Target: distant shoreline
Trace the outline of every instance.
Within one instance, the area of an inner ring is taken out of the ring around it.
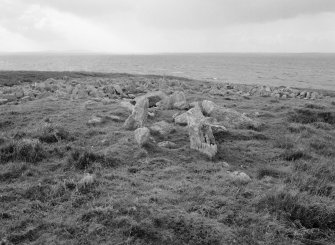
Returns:
[[[195,79],[186,77],[169,75],[144,74],[126,73],[112,73],[100,72],[78,71],[27,71],[23,70],[1,71],[0,69],[0,86],[12,86],[19,85],[23,83],[36,82],[40,82],[44,81],[49,78],[56,78],[60,79],[64,77],[75,78],[93,77],[112,78],[123,78],[127,77],[132,78],[145,78],[170,79],[174,79],[184,81],[193,82],[220,83],[220,81],[211,80]],[[293,86],[290,88],[311,91],[316,91],[325,94],[331,94],[335,93],[335,90],[320,89],[314,88],[309,88],[297,87]],[[247,84],[236,82],[221,82],[225,84],[225,83],[251,87],[256,86],[262,86],[262,83]],[[284,86],[269,86],[272,87],[286,87]]]

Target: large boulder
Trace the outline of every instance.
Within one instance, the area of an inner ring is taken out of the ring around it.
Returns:
[[[146,127],[142,127],[137,129],[134,131],[134,136],[136,141],[138,145],[142,147],[143,146],[147,145],[150,141],[150,130]]]
[[[148,112],[149,102],[147,98],[143,97],[142,99],[138,100],[133,109],[132,113],[127,119],[124,124],[124,128],[129,130],[133,130],[138,128],[143,127],[147,120],[148,114]]]
[[[208,156],[211,160],[215,156],[217,152],[217,148],[211,127],[206,121],[206,119],[203,115],[201,111],[200,107],[196,106],[187,112],[188,125],[188,129],[190,140],[190,148],[198,151]]]

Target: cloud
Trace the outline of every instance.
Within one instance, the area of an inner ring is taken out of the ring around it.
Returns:
[[[266,22],[291,18],[305,14],[315,14],[335,11],[335,0],[207,0],[106,0],[18,0],[24,3],[31,3],[54,8],[81,16],[93,18],[109,20],[116,16],[121,16],[124,14],[131,14],[133,18],[147,26],[153,26],[159,28],[169,28],[180,29],[193,28],[197,29],[206,28],[215,28],[236,23],[261,22]]]
[[[238,0],[101,0],[54,0],[0,0],[0,52],[8,49],[45,50],[85,50],[107,52],[234,52],[326,52],[335,51],[335,28],[330,24],[335,22],[335,1],[331,0]]]

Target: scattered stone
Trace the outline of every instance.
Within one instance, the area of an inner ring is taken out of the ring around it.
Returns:
[[[158,146],[162,148],[175,149],[177,148],[177,145],[175,143],[168,141],[162,141],[164,142],[160,142],[159,141]]]
[[[94,184],[96,180],[96,179],[95,175],[87,173],[83,178],[82,177],[78,183],[78,187],[80,188],[83,188],[88,187]]]
[[[202,153],[206,155],[211,159],[216,155],[217,151],[217,147],[210,125],[206,123],[205,117],[202,115],[200,107],[196,107],[191,109],[187,112],[188,128],[190,140],[190,148],[197,150]]]
[[[173,115],[174,123],[179,125],[182,126],[186,126],[188,122],[187,119],[187,114],[186,112],[181,114],[177,113],[177,115]]]
[[[148,111],[149,103],[147,98],[143,97],[144,98],[139,99],[133,109],[132,113],[127,119],[124,124],[124,128],[130,130],[143,127],[147,120],[148,115]]]
[[[115,90],[116,93],[121,96],[125,96],[125,95],[121,87],[119,86],[121,85],[115,84],[113,86]]]
[[[104,118],[97,116],[92,116],[92,117],[87,123],[88,126],[95,126],[104,124],[106,122],[105,118]]]
[[[190,108],[186,100],[186,96],[185,96],[184,92],[180,91],[176,91],[171,95],[169,100],[169,104],[172,109],[179,109],[181,110]]]
[[[140,127],[142,128],[138,128],[134,131],[135,139],[138,145],[142,147],[150,142],[150,130],[146,127]]]
[[[229,175],[233,181],[234,181],[245,184],[249,183],[251,180],[251,179],[246,173],[239,171],[235,171],[230,173],[229,174]]]
[[[205,115],[211,115],[211,113],[215,110],[217,106],[214,102],[207,100],[203,100],[201,106],[202,106],[202,110]]]

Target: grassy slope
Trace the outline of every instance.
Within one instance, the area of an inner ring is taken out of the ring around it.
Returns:
[[[182,87],[175,83],[174,90],[184,89],[189,100],[211,99],[217,103],[253,115],[255,111],[261,113],[257,119],[265,123],[265,127],[259,132],[248,130],[233,130],[226,134],[217,136],[219,151],[214,161],[208,161],[204,156],[190,149],[187,131],[182,127],[176,126],[176,131],[165,139],[156,137],[156,141],[169,140],[174,142],[180,147],[174,150],[155,148],[140,149],[133,140],[133,132],[122,130],[122,122],[109,122],[101,126],[89,127],[85,124],[94,113],[119,115],[125,121],[129,113],[116,104],[102,105],[95,110],[83,110],[82,101],[61,100],[57,102],[46,99],[29,102],[25,104],[0,106],[0,125],[3,139],[9,136],[19,139],[24,136],[43,139],[39,160],[18,154],[10,159],[2,158],[0,166],[0,239],[5,238],[13,244],[27,243],[44,244],[60,243],[79,244],[303,244],[335,244],[335,167],[334,163],[335,149],[335,107],[330,98],[312,102],[296,99],[276,101],[271,98],[254,97],[250,100],[227,100],[222,97],[202,94],[196,81],[184,80]],[[133,79],[147,79],[156,80],[156,76],[146,77],[125,75],[69,73],[27,73],[9,72],[0,74],[2,81],[15,83],[18,77],[39,81],[51,76],[61,76],[82,77],[95,75],[112,77],[116,79],[127,76]],[[226,175],[226,170],[241,170],[250,175],[253,180],[248,184],[232,182]],[[171,123],[174,110],[157,111],[155,118],[149,120],[149,125],[156,121],[165,120]],[[45,120],[50,121],[59,134],[55,141],[41,126]],[[1,155],[11,154],[5,141],[0,139]],[[80,180],[89,172],[95,176],[94,182]],[[320,120],[328,123],[313,122]],[[228,168],[224,162],[230,163]]]

